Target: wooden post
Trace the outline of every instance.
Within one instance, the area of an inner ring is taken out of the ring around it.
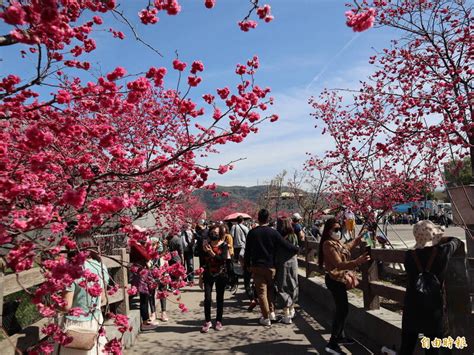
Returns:
[[[0,326],[2,326],[3,322],[3,311],[4,293],[4,276],[3,272],[0,272]]]
[[[123,294],[123,301],[118,302],[116,310],[118,314],[123,314],[128,316],[130,312],[129,297],[127,292],[128,280],[127,266],[128,264],[128,256],[125,248],[121,248],[113,250],[114,254],[119,256],[120,261],[121,265],[115,275],[115,282],[117,282],[119,286],[120,290]]]
[[[471,236],[471,232],[474,236],[474,225],[467,225],[468,230],[465,235],[466,237],[466,245],[468,262],[467,264],[468,276],[468,280],[470,280],[469,286],[470,298],[471,306],[474,306],[474,240]],[[472,321],[474,324],[474,319]]]
[[[466,336],[468,339],[468,344],[472,344],[474,333],[474,325],[472,325],[470,330],[471,304],[469,289],[466,254],[464,244],[455,252],[449,262],[445,282],[447,302],[447,307],[450,333],[456,336]]]
[[[380,309],[380,303],[379,296],[375,294],[372,290],[370,286],[370,281],[378,281],[378,275],[377,260],[372,259],[364,264],[360,266],[362,273],[362,284],[363,296],[364,308],[369,310]],[[368,251],[370,256],[370,247],[366,247],[366,251]]]
[[[305,237],[305,252],[306,270],[306,278],[309,278],[310,276],[310,271],[309,258],[309,254],[310,252],[308,240]]]

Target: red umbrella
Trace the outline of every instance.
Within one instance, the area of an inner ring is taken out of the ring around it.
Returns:
[[[237,212],[229,215],[224,218],[224,221],[228,221],[235,220],[240,216],[244,219],[251,219],[253,218],[249,215],[245,213],[241,213]]]

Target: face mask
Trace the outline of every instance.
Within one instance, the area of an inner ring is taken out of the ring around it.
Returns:
[[[217,241],[219,238],[219,236],[214,234],[210,234],[209,238],[210,238],[211,241]]]

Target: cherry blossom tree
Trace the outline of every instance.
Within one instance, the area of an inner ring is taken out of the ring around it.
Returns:
[[[238,201],[234,200],[230,200],[227,204],[211,212],[211,220],[216,222],[223,221],[225,217],[231,214],[238,212],[245,213],[255,218],[257,211],[257,205],[253,202],[249,200],[245,199],[239,199]]]
[[[115,0],[58,1],[54,0],[12,1],[0,1],[0,17],[10,31],[0,37],[0,46],[17,46],[25,60],[25,66],[33,60],[32,79],[27,73],[9,73],[0,78],[0,246],[9,252],[4,256],[7,265],[16,273],[32,268],[35,262],[39,264],[46,281],[31,295],[42,316],[51,318],[63,307],[62,292],[74,279],[85,277],[89,283],[88,292],[96,296],[102,291],[96,279],[84,273],[82,266],[88,253],[82,251],[72,260],[66,259],[64,251],[77,250],[76,235],[85,233],[93,235],[104,228],[126,234],[130,244],[141,244],[150,256],[157,257],[148,238],[156,231],[137,228],[133,222],[149,213],[155,214],[158,229],[172,231],[186,218],[182,203],[187,200],[194,189],[205,186],[211,167],[198,165],[197,158],[217,152],[217,147],[228,142],[241,142],[249,135],[258,131],[257,125],[267,119],[274,121],[279,117],[263,114],[272,100],[269,96],[270,89],[257,86],[254,76],[260,64],[256,56],[236,67],[237,83],[234,89],[227,84],[197,100],[192,98],[193,89],[202,83],[204,64],[198,60],[188,64],[177,58],[165,61],[165,67],[151,67],[141,74],[130,74],[121,66],[96,78],[90,75],[95,66],[82,58],[96,49],[94,33],[105,30],[118,42],[125,40],[126,34],[113,28],[114,24],[107,15],[111,14],[128,25],[131,36],[159,54],[158,50],[143,41]],[[159,23],[159,14],[177,15],[182,8],[177,0],[158,0],[144,3],[144,9],[138,13],[143,26]],[[184,286],[185,269],[166,265],[148,271],[155,282],[168,283],[174,290]],[[238,25],[245,31],[256,26],[253,15],[267,23],[273,19],[268,5],[260,6],[257,0],[253,0],[248,13]],[[52,352],[54,343],[65,344],[71,340],[53,323],[42,329],[51,341],[42,343],[37,352],[43,354]],[[111,315],[122,334],[129,328],[126,317]],[[120,339],[108,339],[107,352],[120,354]],[[178,73],[178,85],[165,81],[170,68]],[[216,170],[224,174],[230,166],[224,161]],[[216,1],[202,1],[207,8],[214,8]],[[171,273],[178,278],[176,282],[165,276]],[[119,291],[115,286],[108,294]]]
[[[376,12],[375,25],[388,26],[399,30],[401,39],[392,42],[392,48],[383,50],[380,54],[371,57],[370,61],[377,69],[367,82],[363,82],[360,92],[354,98],[354,118],[352,128],[346,135],[360,137],[369,137],[375,133],[380,137],[385,137],[374,148],[386,155],[402,146],[412,146],[416,152],[427,157],[429,163],[438,169],[438,163],[448,158],[454,160],[469,155],[473,157],[474,138],[472,133],[473,93],[472,88],[473,76],[472,5],[465,1],[451,1],[443,0],[421,1],[364,1],[351,11],[372,11]]]
[[[341,203],[351,205],[364,214],[369,206],[383,210],[389,208],[396,202],[414,198],[441,180],[443,163],[448,159],[458,160],[470,154],[473,159],[472,85],[473,75],[472,7],[466,1],[391,1],[376,0],[357,2],[346,15],[348,25],[356,31],[364,30],[372,26],[389,26],[399,31],[400,39],[392,42],[392,47],[370,58],[370,63],[375,65],[375,73],[349,98],[350,90],[325,90],[318,99],[312,99],[311,103],[315,109],[314,116],[324,123],[323,134],[332,135],[335,149],[328,151],[324,157],[311,159],[308,165],[329,171],[334,178],[333,185]]]
[[[207,208],[206,204],[198,197],[193,195],[181,204],[184,211],[184,219],[192,223],[198,223],[200,219],[205,219]]]
[[[390,159],[386,160],[375,155],[367,157],[367,152],[354,151],[346,156],[341,154],[336,149],[323,158],[313,157],[306,163],[306,169],[310,171],[317,171],[327,175],[326,186],[323,196],[328,206],[332,209],[338,209],[342,206],[348,207],[366,223],[378,222],[396,204],[411,200],[417,200],[423,198],[426,191],[433,191],[439,179],[434,175],[420,167],[424,163],[420,161],[413,162],[411,155],[400,151],[398,164],[393,164]],[[339,137],[335,134],[334,138],[337,142]],[[335,157],[329,157],[332,152]],[[339,126],[338,122],[333,125]]]
[[[215,222],[223,221],[225,217],[235,212],[236,212],[237,204],[233,203],[232,203],[225,205],[211,212],[210,219]]]

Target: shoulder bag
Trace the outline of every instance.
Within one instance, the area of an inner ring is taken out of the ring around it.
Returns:
[[[93,331],[77,328],[72,328],[64,330],[67,337],[72,337],[72,341],[62,347],[66,348],[82,350],[90,350],[94,347],[97,342],[98,338],[98,331]]]

